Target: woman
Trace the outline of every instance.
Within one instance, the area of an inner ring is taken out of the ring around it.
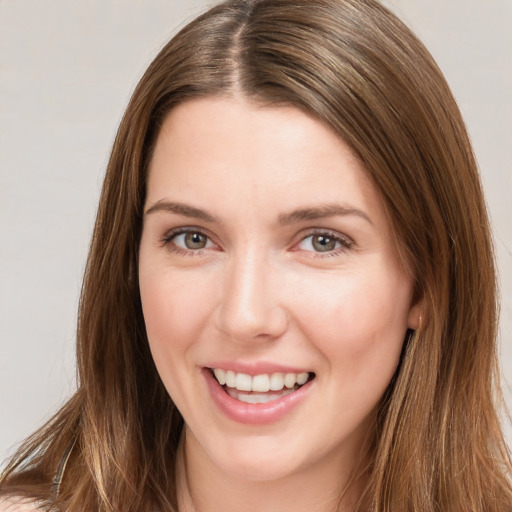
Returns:
[[[496,290],[488,221],[474,159],[462,119],[442,75],[423,46],[390,12],[371,0],[233,1],[218,5],[183,29],[158,55],[138,85],[119,128],[106,175],[80,305],[78,340],[79,390],[60,412],[25,444],[4,473],[0,494],[63,510],[322,510],[423,511],[511,510],[510,462],[493,402],[498,385],[496,370]]]

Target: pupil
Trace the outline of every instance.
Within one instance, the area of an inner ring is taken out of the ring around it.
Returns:
[[[205,247],[206,243],[206,237],[203,235],[199,233],[188,233],[185,237],[185,245],[190,249],[200,249]]]
[[[313,238],[313,245],[315,249],[319,252],[326,252],[334,249],[336,244],[335,240],[325,236],[319,235]]]

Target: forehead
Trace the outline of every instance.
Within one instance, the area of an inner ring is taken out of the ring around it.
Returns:
[[[201,189],[231,187],[252,197],[277,189],[288,191],[281,197],[283,204],[292,199],[324,201],[347,199],[363,204],[366,196],[375,196],[376,192],[361,162],[347,144],[320,121],[291,106],[263,107],[237,99],[207,97],[183,103],[168,114],[158,136],[150,167],[148,196],[167,191],[186,194],[194,190],[199,194]]]
[[[370,221],[367,225],[377,233],[381,244],[390,246],[386,249],[395,254],[405,269],[410,268],[399,237],[395,231],[380,194],[361,161],[350,147],[338,135],[317,119],[294,107],[263,107],[235,99],[215,97],[207,97],[186,102],[172,110],[165,119],[157,139],[149,171],[144,211],[147,212],[158,204],[173,203],[202,211],[225,228],[248,237],[252,233],[267,234],[283,225],[282,219],[305,218],[294,214],[299,211],[359,211],[364,215],[343,215],[343,230],[349,223]]]

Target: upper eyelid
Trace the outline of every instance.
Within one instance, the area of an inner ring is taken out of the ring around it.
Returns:
[[[195,226],[182,226],[180,227],[171,229],[166,231],[162,237],[163,240],[167,239],[169,240],[172,238],[181,234],[193,232],[191,233],[200,233],[208,238],[213,241],[210,233],[206,230],[202,228]]]
[[[313,228],[307,231],[303,234],[299,236],[299,242],[311,236],[320,235],[328,235],[332,238],[345,242],[348,244],[354,244],[354,240],[349,236],[345,234],[341,233],[337,231],[325,228]]]
[[[311,228],[303,230],[296,235],[290,245],[294,247],[301,242],[309,237],[317,235],[327,235],[343,243],[346,248],[353,245],[354,241],[350,236],[328,228]],[[175,237],[181,234],[193,232],[197,232],[207,237],[213,244],[220,245],[209,232],[210,231],[198,226],[180,226],[180,227],[169,229],[161,238],[162,242],[166,243],[170,241]]]

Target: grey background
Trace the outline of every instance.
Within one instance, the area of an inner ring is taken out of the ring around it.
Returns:
[[[212,2],[183,0],[0,0],[0,461],[13,451],[14,446],[41,424],[72,393],[75,383],[74,354],[75,320],[79,290],[103,174],[116,129],[133,88],[151,59],[170,36]],[[465,117],[480,166],[494,229],[502,292],[501,355],[507,401],[511,406],[512,358],[512,149],[512,0],[390,0],[386,2],[420,35],[446,74]],[[507,422],[506,429],[511,440],[511,428]]]

